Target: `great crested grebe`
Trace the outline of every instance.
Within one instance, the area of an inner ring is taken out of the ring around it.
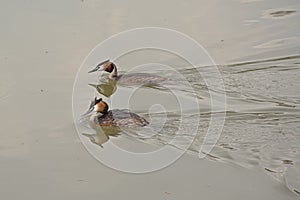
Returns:
[[[110,79],[116,81],[121,84],[128,85],[147,85],[147,84],[151,85],[155,85],[160,83],[168,79],[154,74],[144,73],[135,73],[119,75],[118,76],[117,67],[114,63],[109,60],[106,60],[96,65],[98,66],[91,70],[87,73],[90,73],[98,71],[105,71],[110,73],[109,78]]]
[[[148,125],[149,123],[147,120],[136,114],[129,111],[130,110],[124,109],[120,109],[108,110],[109,108],[106,102],[103,101],[102,98],[97,99],[96,96],[95,98],[91,103],[89,108],[86,114],[88,114],[94,111],[90,118],[90,126],[95,129],[96,129],[98,125],[108,127],[108,126],[115,127],[140,127]]]

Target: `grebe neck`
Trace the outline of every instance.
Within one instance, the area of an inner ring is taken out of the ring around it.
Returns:
[[[115,64],[113,70],[110,74],[109,77],[109,78],[113,80],[117,79],[118,73],[117,72],[117,68]]]
[[[94,123],[96,123],[98,117],[100,117],[104,115],[103,113],[99,112],[94,112],[90,117],[90,121]]]

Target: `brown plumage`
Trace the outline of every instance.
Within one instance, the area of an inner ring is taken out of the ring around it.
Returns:
[[[96,111],[102,113],[107,113],[109,107],[108,106],[106,102],[102,101],[102,98],[101,101],[99,101],[96,105]]]
[[[115,66],[115,64],[111,62],[107,62],[103,64],[103,70],[110,73],[114,70]]]
[[[100,99],[95,98],[91,104],[89,109],[90,111],[93,107],[96,112],[92,115],[90,119],[94,124],[102,126],[108,126],[129,127],[140,127],[148,125],[149,123],[147,120],[140,116],[134,113],[133,113],[126,109],[116,109],[108,111],[109,108],[106,102],[103,101],[101,97]]]
[[[126,85],[155,85],[159,84],[164,81],[168,79],[160,76],[158,75],[146,73],[132,73],[120,75],[118,74],[117,67],[114,63],[109,61],[110,60],[107,60],[100,63],[93,69],[88,72],[90,73],[103,70],[109,73],[110,73],[109,78],[116,81],[121,84]]]
[[[111,110],[104,114],[100,116],[96,117],[94,122],[100,125],[101,126],[110,126],[129,127],[139,127],[148,125],[149,123],[147,120],[134,113],[132,113],[128,110],[124,109],[120,110],[121,109],[113,109],[115,110]]]

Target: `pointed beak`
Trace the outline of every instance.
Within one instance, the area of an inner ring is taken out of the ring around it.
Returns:
[[[84,116],[85,116],[91,113],[92,111],[93,113],[94,107],[90,107],[84,114],[81,115]]]
[[[88,73],[92,73],[98,71],[103,71],[103,67],[101,66],[96,66],[95,68],[89,71],[88,72]]]
[[[88,85],[92,87],[97,88],[98,86],[99,85],[89,83]]]
[[[96,71],[100,71],[104,70],[102,66],[104,64],[110,61],[108,60],[110,59],[103,61],[97,64],[97,66],[93,69],[87,72],[89,73],[96,72]]]

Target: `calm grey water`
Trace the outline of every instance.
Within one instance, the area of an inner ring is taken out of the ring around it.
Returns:
[[[33,196],[35,190],[40,196],[50,193],[57,195],[62,194],[74,199],[73,195],[83,191],[97,195],[98,185],[89,186],[82,181],[84,176],[93,183],[99,183],[99,177],[94,175],[100,171],[111,176],[112,172],[94,167],[88,175],[81,165],[85,162],[89,164],[88,168],[98,164],[88,159],[78,140],[73,124],[71,105],[72,88],[78,67],[85,57],[95,45],[112,35],[131,28],[150,26],[166,27],[180,31],[190,36],[202,44],[216,62],[223,79],[227,96],[226,119],[222,134],[213,150],[207,157],[218,162],[228,162],[248,168],[258,168],[288,187],[295,195],[300,191],[300,141],[299,126],[300,80],[300,5],[299,0],[253,0],[171,1],[128,2],[124,1],[60,1],[36,2],[28,1],[3,1],[0,9],[1,35],[0,62],[1,66],[0,83],[1,129],[0,151],[2,172],[1,184],[5,195]],[[191,135],[188,127],[193,125],[196,116],[200,116],[200,125],[195,140],[188,150],[196,159],[209,124],[210,116],[215,114],[210,112],[210,96],[203,77],[194,72],[198,69],[204,70],[210,67],[205,65],[191,66],[184,61],[171,55],[160,52],[145,52],[141,51],[126,55],[116,60],[120,67],[120,71],[127,72],[135,66],[152,62],[161,63],[172,67],[178,71],[150,69],[148,71],[170,78],[163,86],[141,88],[132,95],[129,104],[130,109],[152,121],[151,128],[159,134],[152,135],[151,130],[133,131],[129,134],[122,134],[118,137],[111,137],[110,142],[122,145],[122,141],[141,141],[151,144],[157,149],[165,145],[177,134],[181,108],[185,111],[186,131],[179,133],[187,137],[178,139],[176,148],[180,148]],[[107,99],[111,108],[126,108],[128,101],[123,100],[128,92],[134,91],[136,87],[120,86],[113,87],[105,82]],[[82,91],[83,106],[78,108],[83,111],[87,109],[91,96],[87,91]],[[185,107],[180,107],[171,91],[177,91],[186,101]],[[190,103],[194,102],[195,97],[200,106],[200,111],[191,109]],[[100,81],[91,77],[86,83],[98,84]],[[114,188],[113,178],[104,182]],[[193,90],[186,87],[184,80],[189,80]],[[93,140],[97,135],[90,135],[86,138]],[[96,140],[90,145],[94,145],[103,141]],[[86,120],[79,125],[86,126]],[[17,193],[15,187],[22,192]]]
[[[298,132],[300,124],[300,81],[299,77],[300,71],[299,4],[288,5],[286,1],[287,6],[283,5],[275,9],[261,9],[261,15],[256,18],[244,20],[245,30],[241,30],[245,36],[236,39],[236,43],[240,43],[239,49],[232,49],[238,56],[244,49],[243,56],[238,59],[233,59],[225,64],[219,64],[218,68],[222,75],[227,96],[226,119],[222,134],[213,150],[208,156],[212,159],[220,161],[232,162],[245,167],[257,167],[262,169],[273,178],[277,179],[287,186],[293,192],[298,193],[300,188],[300,144],[300,136]],[[125,56],[116,61],[120,66],[123,73],[140,64],[150,62],[157,62],[170,66],[177,71],[167,69],[153,65],[147,68],[151,73],[163,75],[169,79],[159,86],[142,87],[135,91],[136,87],[132,86],[113,85],[108,81],[105,72],[100,78],[102,85],[98,86],[98,91],[108,97],[112,108],[127,108],[128,99],[130,109],[151,120],[150,127],[155,130],[156,134],[146,129],[128,135],[133,140],[141,140],[147,143],[155,144],[160,147],[169,143],[178,132],[182,110],[189,112],[184,117],[188,122],[193,123],[196,116],[201,118],[197,135],[188,151],[196,156],[198,154],[209,125],[210,116],[215,113],[210,113],[210,94],[205,82],[205,78],[198,74],[197,70],[206,70],[211,66],[190,66],[182,60],[166,53],[149,51],[135,52]],[[184,108],[180,106],[173,94],[174,90],[185,97],[187,102],[192,101],[188,96],[195,97],[200,106],[200,110],[194,110],[186,103]],[[178,134],[186,136],[176,140],[179,149],[181,144],[186,143],[185,139],[194,135],[187,130]],[[265,4],[259,1],[243,1],[243,6],[257,4],[264,8]],[[222,39],[215,43],[215,47],[226,45],[227,39]],[[88,80],[92,83],[97,84],[98,80]],[[186,87],[185,81],[189,82],[191,88]],[[122,139],[114,137],[111,142]],[[128,136],[124,131],[123,136]],[[182,76],[177,76],[178,72]],[[133,94],[128,97],[128,93]],[[245,42],[245,48],[242,47]]]
[[[299,76],[300,64],[300,54],[286,57],[280,57],[272,59],[238,63],[229,65],[222,65],[218,66],[225,84],[227,99],[225,126],[216,146],[208,156],[215,160],[232,162],[245,167],[260,167],[271,176],[285,184],[292,190],[298,191],[299,183],[299,164],[300,138],[298,133],[300,116],[300,97],[299,93],[300,83]],[[175,146],[180,149],[182,144],[186,143],[187,137],[193,138],[193,134],[187,129],[183,132],[178,133],[182,109],[187,109],[190,114],[184,115],[185,122],[195,123],[194,117],[200,116],[200,123],[197,135],[188,151],[196,156],[199,151],[210,122],[210,97],[209,92],[201,75],[197,72],[197,68],[187,68],[177,70],[191,85],[194,91],[186,90],[185,86],[172,70],[163,71],[164,76],[170,78],[160,86],[139,88],[129,99],[134,103],[129,108],[151,120],[150,129],[143,129],[138,132],[122,133],[133,140],[138,139],[151,144],[155,144],[159,147],[166,145],[178,134],[184,136],[176,139]],[[180,107],[172,94],[175,90],[186,96],[195,95],[200,106],[200,110],[191,110],[187,107]],[[122,107],[124,102],[115,102],[114,98],[126,100],[126,96],[121,92],[128,93],[136,87],[128,88],[121,85],[109,89],[100,85],[98,89],[103,88],[110,94],[114,107]],[[152,104],[164,106],[163,113],[159,107],[155,110],[143,112],[142,108],[149,108]],[[102,83],[107,81],[104,75],[100,79]],[[122,135],[121,138],[112,138],[112,142],[118,139],[122,140]],[[149,130],[156,131],[155,135]],[[202,70],[206,68],[201,66]],[[116,93],[110,92],[112,90]]]

